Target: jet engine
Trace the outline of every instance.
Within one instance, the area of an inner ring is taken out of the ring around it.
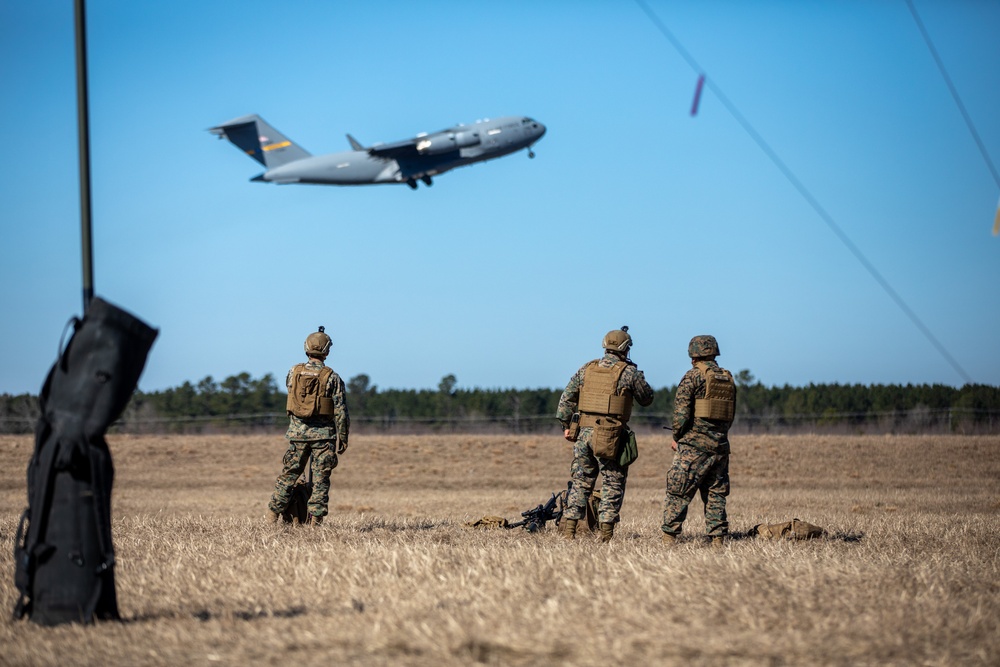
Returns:
[[[481,142],[477,132],[470,131],[444,132],[424,136],[419,138],[416,145],[418,152],[422,154],[439,154],[477,145]]]

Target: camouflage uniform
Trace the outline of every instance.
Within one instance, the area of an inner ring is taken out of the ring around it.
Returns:
[[[568,495],[563,518],[580,520],[584,518],[587,502],[593,491],[598,473],[602,475],[601,499],[598,509],[598,519],[599,523],[612,524],[618,522],[620,510],[623,502],[629,467],[621,467],[616,460],[596,457],[591,446],[594,428],[588,427],[581,429],[574,446],[574,457],[571,467],[572,485]],[[642,372],[630,361],[618,380],[619,394],[631,393],[634,400],[643,406],[651,405],[654,395],[653,390],[646,381]],[[587,365],[583,365],[571,378],[560,398],[556,416],[564,428],[569,428],[570,420],[576,411]],[[606,352],[598,362],[599,367],[609,368],[622,361],[623,357],[613,352]]]
[[[729,469],[729,448],[728,431],[732,422],[706,419],[694,416],[695,398],[705,397],[705,379],[696,368],[692,368],[683,377],[677,389],[672,420],[673,436],[677,449],[672,465],[666,476],[666,493],[662,529],[664,533],[677,536],[687,515],[688,506],[696,492],[700,493],[705,509],[706,534],[711,537],[725,537],[728,533],[728,523],[726,511],[726,497],[730,492]],[[703,359],[711,370],[720,368],[713,359]]]
[[[305,419],[289,414],[290,424],[285,436],[290,442],[283,459],[283,469],[276,481],[274,492],[269,503],[269,510],[280,514],[289,504],[291,488],[303,471],[307,460],[311,459],[313,489],[308,504],[309,515],[323,517],[328,513],[328,503],[331,472],[338,464],[338,454],[342,454],[347,448],[350,425],[350,419],[346,403],[344,382],[336,372],[332,372],[326,384],[326,394],[333,398],[334,406],[334,418],[317,417]],[[312,370],[321,370],[325,365],[322,360],[310,357],[305,368]],[[286,377],[286,387],[291,391],[293,367]]]

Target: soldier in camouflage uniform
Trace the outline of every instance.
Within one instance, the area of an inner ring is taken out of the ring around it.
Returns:
[[[666,494],[662,527],[664,544],[672,544],[680,533],[691,500],[698,491],[704,504],[706,531],[713,546],[721,546],[728,531],[726,498],[730,491],[729,470],[730,445],[728,435],[735,411],[736,387],[729,372],[719,367],[715,360],[720,351],[714,336],[702,335],[691,339],[689,350],[693,368],[686,372],[677,388],[672,419],[674,460],[666,478]]]
[[[307,362],[292,367],[286,377],[286,386],[289,392],[289,427],[286,433],[289,445],[283,458],[283,469],[276,481],[274,492],[269,503],[269,519],[276,522],[289,503],[291,488],[304,470],[307,461],[311,461],[313,488],[308,504],[309,524],[319,525],[327,514],[331,472],[338,464],[338,455],[342,455],[348,447],[350,420],[345,395],[345,386],[340,376],[324,364],[333,342],[320,326],[318,331],[309,335],[304,344]],[[299,417],[292,413],[292,396],[298,372],[319,378],[323,397],[332,402],[332,416],[322,414],[310,417]]]
[[[585,517],[587,502],[593,492],[598,472],[603,476],[598,518],[601,539],[606,542],[611,540],[624,498],[628,468],[620,465],[614,456],[606,457],[596,456],[593,446],[595,430],[620,425],[622,432],[627,426],[633,399],[644,407],[653,401],[654,393],[641,371],[627,358],[632,341],[626,327],[608,333],[603,340],[604,356],[585,365],[573,375],[560,398],[557,414],[567,440],[574,442],[574,457],[571,467],[571,485],[561,523],[564,536],[574,540],[579,520]]]

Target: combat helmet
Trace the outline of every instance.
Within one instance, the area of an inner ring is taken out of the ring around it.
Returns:
[[[332,340],[325,332],[325,327],[319,325],[318,331],[311,334],[306,338],[304,345],[304,349],[307,356],[326,358],[332,345]]]
[[[699,335],[693,337],[690,342],[688,351],[689,357],[694,358],[713,357],[720,354],[718,343],[714,336],[710,335]]]
[[[632,345],[632,339],[628,333],[628,326],[623,326],[619,329],[610,331],[603,337],[602,346],[605,350],[623,353],[627,355]]]

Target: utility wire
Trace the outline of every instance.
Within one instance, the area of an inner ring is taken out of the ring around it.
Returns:
[[[949,75],[942,60],[932,42],[929,34],[919,16],[911,0],[906,0],[907,5],[936,64],[980,151],[999,189],[1000,187],[1000,174],[991,159],[986,148],[977,131],[974,124],[961,99],[958,92]]]
[[[764,152],[834,233],[911,321],[963,379],[968,385],[973,383],[971,377],[935,336],[914,311],[851,240],[825,209],[741,113],[711,78],[706,77],[705,84],[716,96],[730,113]],[[654,25],[697,73],[703,74],[704,70],[649,7],[644,0],[635,0]]]

